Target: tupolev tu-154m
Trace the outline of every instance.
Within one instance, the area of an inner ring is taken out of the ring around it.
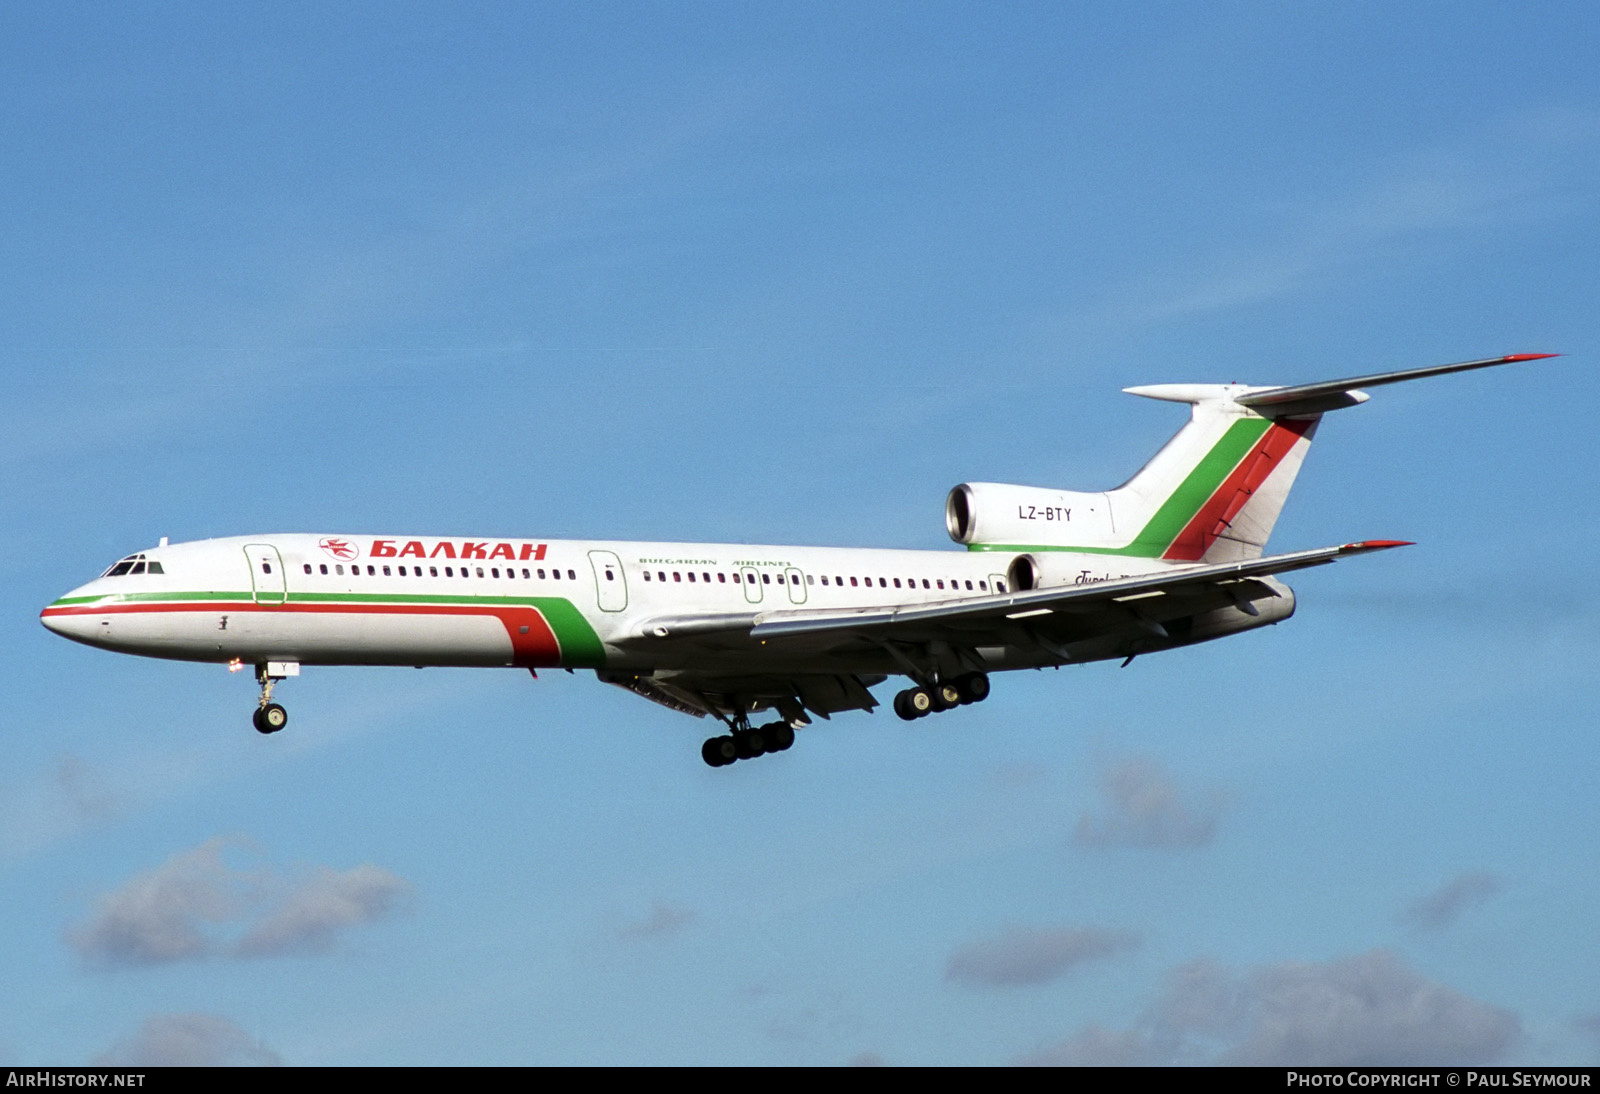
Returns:
[[[1127,484],[1101,493],[975,482],[952,488],[945,503],[948,533],[964,550],[944,551],[356,534],[267,534],[160,545],[128,556],[41,611],[46,628],[86,645],[146,656],[254,667],[260,691],[253,722],[261,733],[278,732],[288,720],[273,687],[305,665],[405,665],[583,669],[670,709],[722,721],[728,731],[705,740],[701,756],[714,767],[788,748],[811,718],[878,706],[871,689],[894,675],[910,680],[892,699],[895,712],[909,720],[988,698],[991,673],[1141,656],[1278,623],[1294,613],[1295,596],[1279,575],[1404,543],[1377,539],[1268,556],[1263,551],[1323,414],[1367,401],[1363,388],[1557,355],[1521,354],[1292,386],[1177,384],[1129,388],[1131,394],[1190,405],[1190,420]],[[755,726],[751,716],[766,710],[777,720]]]

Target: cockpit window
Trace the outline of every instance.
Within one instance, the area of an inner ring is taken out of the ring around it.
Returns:
[[[141,553],[121,559],[105,572],[101,577],[117,577],[127,575],[153,574],[158,575],[165,574],[162,565],[156,561],[147,561],[145,555]]]

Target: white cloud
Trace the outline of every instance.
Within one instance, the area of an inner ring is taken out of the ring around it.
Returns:
[[[332,946],[340,930],[379,920],[391,910],[410,888],[404,881],[387,869],[364,863],[345,872],[319,866],[312,875],[292,887],[260,922],[251,928],[237,943],[237,952],[248,957],[325,951]]]
[[[1244,1036],[1222,1055],[1221,1063],[1274,1066],[1292,1064],[1321,1065],[1416,1066],[1485,1063],[1499,1059],[1521,1032],[1516,1016],[1425,978],[1387,951],[1380,950],[1320,964],[1285,963],[1258,970],[1248,979]]]
[[[1129,932],[1095,928],[1045,928],[1011,927],[996,937],[962,946],[949,959],[946,972],[947,980],[982,986],[1015,986],[1045,983],[1058,979],[1080,964],[1112,955],[1138,945],[1138,937]]]
[[[238,915],[243,903],[240,887],[242,880],[221,860],[225,842],[219,838],[172,857],[161,865],[137,875],[101,899],[97,909],[87,922],[67,932],[67,942],[90,962],[109,964],[155,964],[205,956],[214,946],[205,925],[222,923]]]
[[[624,926],[617,931],[620,938],[634,940],[664,937],[679,933],[692,923],[696,917],[692,910],[671,905],[657,899],[653,902],[650,916],[644,920]]]
[[[1214,836],[1221,808],[1221,798],[1214,794],[1184,794],[1156,763],[1142,758],[1124,761],[1105,772],[1100,782],[1104,801],[1099,811],[1081,814],[1073,835],[1079,844],[1092,847],[1121,846],[1152,848],[1188,848],[1208,844]]]
[[[1502,883],[1495,875],[1483,872],[1468,872],[1455,877],[1436,890],[1414,901],[1408,908],[1404,917],[1407,921],[1420,928],[1437,931],[1449,926],[1464,912],[1486,901],[1501,891]]]
[[[278,1066],[283,1063],[278,1054],[224,1018],[203,1013],[156,1014],[146,1019],[137,1034],[118,1043],[94,1061],[96,1067],[165,1067]]]
[[[1097,1064],[1203,1063],[1257,1066],[1434,1066],[1496,1063],[1522,1035],[1518,1016],[1424,977],[1391,952],[1378,950],[1324,962],[1282,962],[1235,975],[1211,961],[1197,961],[1173,970],[1162,998],[1134,1029],[1113,1031],[1094,1026],[1023,1058],[1022,1063]]]
[[[403,880],[381,867],[364,864],[343,872],[320,866],[307,874],[285,873],[267,867],[251,870],[234,868],[224,856],[239,843],[217,837],[132,878],[100,899],[89,919],[65,933],[68,944],[92,964],[109,966],[157,964],[222,956],[256,957],[321,951],[330,947],[340,931],[383,918],[409,888]]]
[[[1023,1057],[1019,1062],[1022,1066],[1071,1066],[1094,1067],[1148,1066],[1172,1063],[1170,1055],[1154,1042],[1150,1034],[1141,1030],[1108,1030],[1098,1026],[1090,1026],[1066,1040]]]

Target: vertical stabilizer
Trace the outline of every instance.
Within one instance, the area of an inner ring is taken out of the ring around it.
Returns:
[[[1179,561],[1225,562],[1260,557],[1314,435],[1320,414],[1273,420],[1234,401],[1254,389],[1235,385],[1161,385],[1129,389],[1135,395],[1192,404],[1191,421],[1127,483],[1108,494],[1120,528],[1138,530],[1122,552]]]

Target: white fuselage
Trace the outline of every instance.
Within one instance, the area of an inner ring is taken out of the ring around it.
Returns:
[[[296,662],[309,665],[516,666],[637,670],[690,667],[839,670],[792,644],[785,652],[722,651],[664,642],[643,653],[626,641],[647,632],[652,619],[946,603],[1004,592],[1010,553],[888,550],[742,545],[435,537],[275,534],[164,545],[144,551],[129,572],[101,577],[60,598],[41,613],[44,625],[66,637],[104,648],[156,657],[213,662]],[[1098,581],[1170,568],[1163,560],[1075,555],[1052,558],[1061,581]],[[1017,662],[996,648],[986,654],[998,669],[1038,663],[1037,655]]]

